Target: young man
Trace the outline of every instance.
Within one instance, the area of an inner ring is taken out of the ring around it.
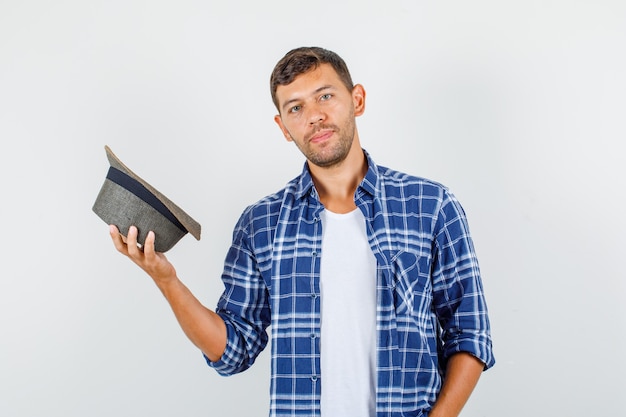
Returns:
[[[477,262],[463,209],[443,185],[378,166],[362,148],[354,119],[365,111],[365,89],[353,83],[344,61],[332,52],[319,48],[298,48],[287,53],[274,69],[271,79],[272,97],[279,113],[274,119],[287,140],[295,143],[307,159],[302,173],[279,191],[246,208],[236,226],[222,277],[225,289],[215,312],[203,307],[178,278],[175,270],[163,254],[154,252],[154,233],[149,234],[142,253],[136,246],[137,229],[131,227],[125,244],[114,225],[110,230],[115,246],[149,274],[166,297],[187,336],[204,353],[210,366],[225,375],[241,372],[251,366],[268,341],[266,327],[272,324],[270,416],[412,416],[457,417],[483,371],[494,364],[488,317]]]

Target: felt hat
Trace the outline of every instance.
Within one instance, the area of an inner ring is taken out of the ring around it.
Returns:
[[[155,251],[160,252],[165,252],[169,250],[188,232],[200,241],[201,226],[178,206],[133,172],[116,157],[108,146],[104,146],[110,166],[105,180],[93,206],[93,210],[105,223],[116,225],[122,235],[127,236],[129,227],[133,225],[138,228],[138,243],[143,245],[149,231],[155,231]]]

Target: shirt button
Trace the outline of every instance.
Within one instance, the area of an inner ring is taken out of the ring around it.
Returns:
[[[313,333],[310,335],[311,339],[315,339],[316,338],[316,334]]]
[[[312,375],[311,378],[312,381],[315,382],[316,382],[318,378],[317,375]]]
[[[317,252],[315,251],[313,251],[312,254],[313,257],[316,257],[317,256]]]
[[[313,293],[311,294],[311,298],[316,299],[317,298],[317,294]]]

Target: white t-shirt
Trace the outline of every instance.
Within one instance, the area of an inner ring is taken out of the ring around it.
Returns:
[[[348,416],[375,417],[376,367],[376,261],[368,243],[364,215],[357,209],[347,214],[338,214],[324,210],[322,214],[323,237],[322,241],[321,270],[321,410],[322,417],[344,417]]]

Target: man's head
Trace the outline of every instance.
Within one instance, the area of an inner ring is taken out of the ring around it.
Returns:
[[[350,92],[353,88],[353,83],[347,66],[341,57],[332,51],[317,47],[301,47],[289,51],[276,65],[271,75],[270,82],[271,94],[273,102],[280,112],[276,91],[279,85],[287,85],[293,82],[296,77],[317,68],[322,64],[327,64],[331,65],[345,86]]]
[[[356,159],[363,158],[354,118],[363,114],[365,107],[365,91],[360,84],[353,85],[344,61],[334,53],[320,48],[299,48],[291,51],[277,64],[271,78],[272,96],[279,113],[274,119],[287,141],[293,142],[314,166],[326,168],[338,166],[351,154]]]

